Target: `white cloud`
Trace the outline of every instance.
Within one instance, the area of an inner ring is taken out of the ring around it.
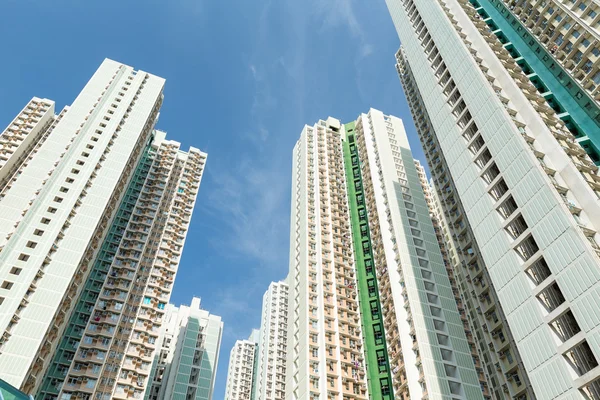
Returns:
[[[216,246],[222,246],[225,253],[234,256],[249,257],[258,262],[260,268],[266,268],[284,273],[287,269],[287,249],[289,245],[287,228],[289,219],[287,204],[288,183],[289,175],[287,169],[281,169],[277,157],[271,157],[261,166],[259,156],[254,154],[255,158],[251,159],[247,157],[239,160],[236,165],[214,165],[206,171],[217,187],[210,194],[210,205],[216,210],[231,234],[224,239],[220,238]],[[253,261],[250,265],[257,265]]]

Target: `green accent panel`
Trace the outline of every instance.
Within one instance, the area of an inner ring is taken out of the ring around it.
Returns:
[[[41,400],[48,399],[54,399],[59,393],[86,326],[91,317],[91,313],[107,276],[114,257],[132,213],[135,203],[140,195],[144,180],[150,169],[150,146],[148,142],[138,163],[107,234],[93,263],[92,268],[68,322],[67,326],[54,354],[53,358],[40,386],[36,398]]]
[[[10,385],[6,382],[0,379],[0,400],[29,400],[33,399],[33,398],[22,392]]]
[[[345,124],[346,140],[343,145],[344,159],[348,190],[349,207],[356,264],[357,285],[364,344],[370,400],[393,400],[391,371],[385,339],[385,334],[374,261],[372,255],[372,248],[360,168],[360,161],[354,137],[355,122]]]
[[[558,116],[578,139],[579,143],[597,165],[600,165],[600,108],[597,102],[575,81],[571,77],[538,40],[522,25],[521,21],[510,12],[502,1],[496,0],[469,0],[493,32],[504,45],[546,100],[549,106],[557,112]]]

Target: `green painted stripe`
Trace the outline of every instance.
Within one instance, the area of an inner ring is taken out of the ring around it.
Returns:
[[[347,181],[349,205],[355,261],[355,267],[362,328],[369,394],[370,400],[393,400],[393,393],[391,371],[385,339],[385,334],[377,281],[372,253],[372,248],[360,166],[360,161],[354,135],[355,122],[345,124],[346,140],[343,145],[345,166]]]

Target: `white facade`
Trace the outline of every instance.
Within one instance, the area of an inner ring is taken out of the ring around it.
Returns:
[[[147,390],[145,398],[152,400],[174,400],[183,396],[191,400],[212,400],[223,327],[223,323],[220,317],[200,308],[200,298],[193,298],[190,306],[184,306],[176,307],[171,304],[167,305],[160,340],[161,346],[157,353],[153,366],[151,387]]]
[[[489,31],[469,2],[454,0],[387,0],[388,5],[405,51],[401,74],[410,69],[417,91],[407,95],[421,98],[433,131],[421,134],[434,179],[450,178],[436,183],[438,191],[448,183],[459,199],[479,250],[474,254],[469,243],[460,246],[471,266],[485,265],[486,274],[478,282],[489,288],[480,295],[483,328],[491,333],[488,344],[498,356],[498,367],[507,377],[504,394],[520,399],[533,398],[527,381],[538,399],[597,398],[600,394],[600,321],[596,316],[600,303],[600,263],[597,231],[600,227],[600,209],[597,168],[577,144],[562,122],[521,72],[506,50]],[[523,365],[514,357],[507,361],[506,352],[514,341]],[[506,315],[507,324],[488,318],[494,310]],[[490,308],[494,295],[499,302]],[[421,113],[415,119],[425,118]]]
[[[49,131],[50,125],[55,121],[54,108],[54,102],[50,100],[34,97],[23,109],[18,115],[0,135],[0,191],[2,191],[7,182],[19,169],[29,155],[36,152],[34,150],[41,141],[43,136]]]
[[[358,301],[356,295],[356,287],[342,145],[343,127],[338,119],[329,118],[312,126],[305,126],[293,152],[290,268],[287,282],[290,286],[287,377],[286,386],[286,400],[368,399]]]
[[[29,373],[32,386],[47,362],[73,303],[96,249],[92,244],[102,238],[113,213],[113,205],[120,197],[122,185],[126,184],[130,170],[138,160],[141,145],[151,134],[162,99],[163,79],[144,73],[136,73],[132,68],[110,60],[105,60],[69,109],[65,112],[32,158],[20,167],[19,174],[4,186],[0,202],[0,330],[0,377],[15,386],[22,386]]]
[[[289,286],[284,282],[272,282],[263,297],[263,301],[260,334],[260,340],[258,346],[258,361],[256,371],[254,400],[285,400],[285,389],[287,354],[288,310],[288,296]]]
[[[259,336],[260,336],[258,329],[253,331],[248,340],[237,340],[230,353],[227,381],[226,388],[225,400],[249,400],[253,399],[253,385],[255,382],[256,359],[257,355]]]

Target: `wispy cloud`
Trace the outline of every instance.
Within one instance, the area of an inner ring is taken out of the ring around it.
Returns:
[[[217,166],[207,172],[216,186],[210,195],[210,202],[225,223],[227,231],[231,233],[224,241],[221,237],[215,246],[223,246],[230,250],[227,254],[233,257],[250,257],[253,262],[248,264],[265,269],[284,270],[287,259],[287,248],[289,244],[287,237],[288,215],[287,203],[288,183],[288,170],[282,170],[277,166],[271,167],[268,161],[261,164],[258,160],[245,156],[236,165],[228,166]],[[277,157],[272,159],[277,164]]]
[[[364,58],[372,53],[372,46],[368,42],[363,28],[357,18],[354,5],[354,0],[312,0],[315,4],[315,8],[318,18],[323,19],[323,28],[330,29],[342,27],[346,27],[354,37],[360,41],[360,52],[356,55],[360,58]]]

